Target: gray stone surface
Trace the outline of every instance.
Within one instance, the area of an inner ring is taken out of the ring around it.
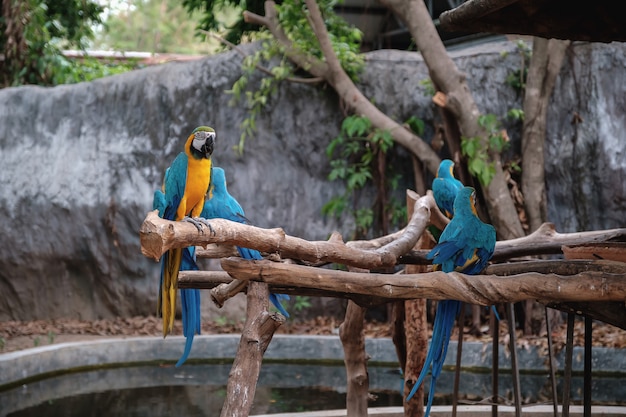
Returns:
[[[240,200],[249,218],[260,227],[283,227],[288,234],[308,239],[325,239],[332,230],[351,231],[351,223],[322,217],[321,209],[331,196],[342,192],[342,184],[327,182],[329,167],[324,151],[329,141],[338,134],[342,116],[333,91],[302,85],[284,85],[257,119],[258,134],[247,141],[243,156],[231,150],[240,138],[239,125],[246,116],[245,104],[230,106],[227,91],[240,74],[240,55],[229,52],[196,61],[165,64],[91,82],[51,88],[27,87],[0,89],[0,210],[4,215],[0,228],[0,320],[70,317],[91,319],[154,313],[158,278],[158,264],[141,256],[137,231],[151,205],[152,193],[159,186],[165,169],[180,150],[184,139],[197,125],[210,124],[218,131],[214,161],[227,169],[230,191]],[[624,119],[624,44],[577,44],[563,69],[549,112],[547,163],[549,178],[549,217],[561,231],[622,226],[626,202]],[[359,83],[369,97],[399,122],[416,115],[426,121],[428,141],[438,117],[420,82],[428,75],[419,54],[396,51],[379,51],[368,54],[368,63]],[[461,69],[466,72],[480,109],[503,117],[510,108],[521,108],[521,100],[505,82],[506,76],[522,65],[514,43],[497,42],[450,52]],[[519,125],[509,124],[513,153],[519,146]],[[405,151],[397,150],[393,164],[411,166]],[[570,125],[574,113],[581,115],[583,124]],[[403,180],[401,187],[412,187],[410,180]]]

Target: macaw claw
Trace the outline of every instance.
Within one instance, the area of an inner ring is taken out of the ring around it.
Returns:
[[[207,219],[201,217],[197,217],[193,218],[188,216],[182,219],[182,221],[188,222],[194,225],[202,235],[204,232],[203,226],[207,226],[213,235],[217,234],[216,233]]]

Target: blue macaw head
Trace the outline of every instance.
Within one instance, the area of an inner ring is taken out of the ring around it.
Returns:
[[[437,175],[438,178],[454,178],[453,167],[454,169],[454,163],[452,160],[448,159],[443,159],[440,164]]]
[[[211,182],[213,189],[215,193],[219,194],[227,190],[226,180],[225,176],[225,172],[223,168],[213,166],[212,171],[211,178]]]
[[[455,217],[457,214],[466,215],[472,214],[477,217],[477,211],[475,205],[476,197],[475,192],[475,188],[466,186],[468,187],[464,187],[458,192],[454,202],[454,213]]]

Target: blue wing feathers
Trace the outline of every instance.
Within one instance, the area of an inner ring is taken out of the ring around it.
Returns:
[[[246,217],[243,209],[237,200],[228,192],[224,170],[219,167],[213,167],[212,172],[212,181],[210,193],[211,198],[206,201],[201,216],[208,219],[213,218],[221,218],[236,222],[247,224],[250,223]],[[270,302],[286,317],[290,316],[279,301],[289,299],[288,295],[278,294],[270,294]],[[263,258],[257,250],[241,247],[237,247],[237,251],[243,259],[250,259],[259,260]]]

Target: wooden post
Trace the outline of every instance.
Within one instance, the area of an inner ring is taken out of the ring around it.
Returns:
[[[364,325],[364,321],[366,309],[359,306],[350,299],[347,306],[345,320],[340,326],[339,331],[340,338],[344,349],[344,360],[346,368],[347,380],[347,396],[346,401],[347,417],[364,417],[368,415],[369,384],[369,377],[366,364],[368,359],[365,349]]]
[[[280,314],[271,314],[267,311],[269,294],[268,287],[265,283],[251,281],[248,285],[247,300],[247,316],[237,353],[229,375],[226,397],[221,413],[221,417],[248,417],[254,399],[263,356],[272,338],[275,331],[286,319]]]
[[[428,348],[427,303],[426,299],[406,300],[404,307],[406,320],[404,327],[406,343],[406,364],[403,370],[405,381],[403,397],[406,398],[413,386],[424,364]],[[404,411],[406,416],[422,417],[424,413],[424,391],[422,386],[417,391],[411,400],[404,403]],[[428,234],[424,233],[416,245],[416,249],[423,249],[432,248],[434,245],[431,239],[427,238]],[[424,265],[407,265],[404,273],[411,274],[426,272],[429,267]],[[417,197],[416,193],[407,192],[407,213],[412,214]]]

